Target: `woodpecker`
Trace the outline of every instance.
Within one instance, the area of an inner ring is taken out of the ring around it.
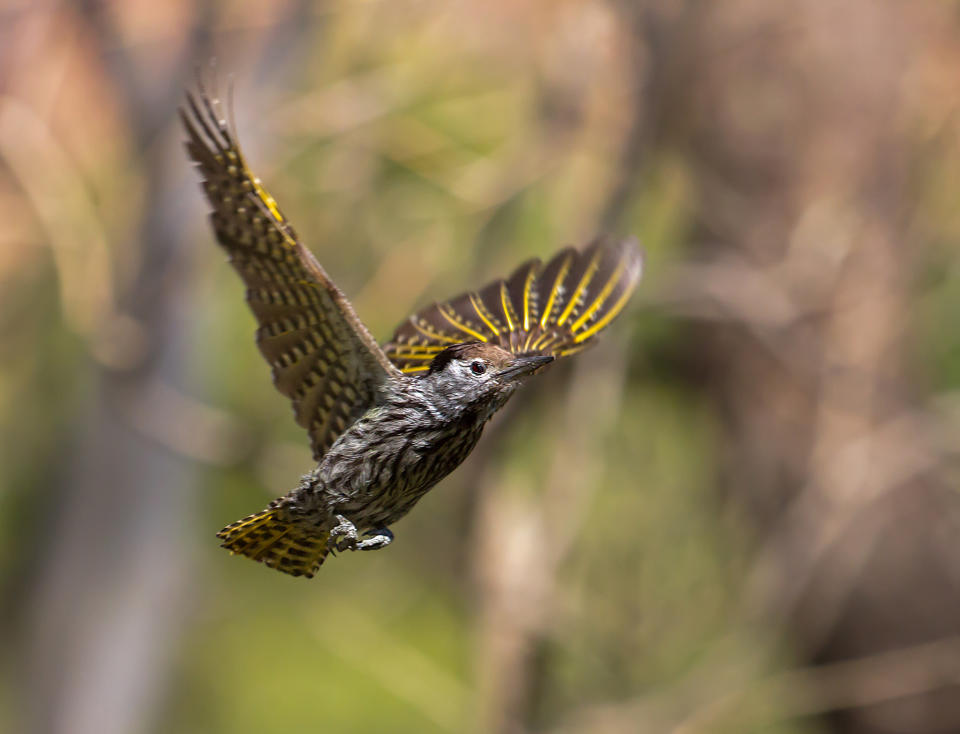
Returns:
[[[226,526],[218,534],[224,548],[294,576],[312,577],[329,554],[336,551],[381,549],[394,539],[390,527],[472,452],[487,422],[525,381],[555,359],[583,350],[623,310],[642,274],[643,254],[635,239],[597,239],[581,250],[566,247],[545,263],[529,259],[509,277],[419,310],[399,326],[388,343],[380,347],[344,295],[301,241],[244,159],[233,125],[225,120],[219,101],[200,84],[196,95],[189,93],[180,112],[187,136],[186,151],[200,173],[215,236],[247,288],[245,297],[258,323],[256,343],[271,367],[275,387],[292,401],[296,422],[307,430],[317,465],[291,492],[271,502],[266,509]]]

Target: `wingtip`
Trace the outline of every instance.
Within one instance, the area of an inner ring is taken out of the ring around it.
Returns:
[[[630,252],[631,260],[631,267],[634,280],[639,280],[643,275],[646,267],[647,253],[646,249],[641,243],[639,239],[636,235],[631,235],[621,240],[621,246]]]
[[[631,281],[635,283],[642,277],[646,264],[646,249],[635,234],[617,238],[607,235],[602,235],[594,241],[606,246],[623,257],[628,257],[629,276]]]

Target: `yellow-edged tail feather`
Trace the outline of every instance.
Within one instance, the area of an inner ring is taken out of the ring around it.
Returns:
[[[239,554],[263,563],[267,566],[292,575],[311,578],[323,562],[328,552],[327,543],[329,534],[325,532],[319,533],[281,518],[277,509],[268,509],[244,518],[225,527],[216,536],[223,541],[222,546],[234,554]]]

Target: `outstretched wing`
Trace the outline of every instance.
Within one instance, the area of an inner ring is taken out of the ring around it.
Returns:
[[[308,430],[315,459],[319,459],[338,436],[372,404],[380,387],[389,376],[399,374],[367,330],[342,292],[333,283],[311,253],[302,244],[272,198],[248,168],[234,134],[220,113],[219,104],[200,86],[198,99],[188,93],[186,107],[180,114],[188,136],[187,151],[201,173],[206,196],[213,209],[211,218],[216,237],[247,287],[246,299],[259,324],[256,334],[257,344],[271,367],[277,390],[292,399],[297,422]]]
[[[581,251],[570,248],[560,251],[544,266],[538,258],[524,263],[509,278],[494,281],[476,291],[467,292],[447,301],[435,303],[415,313],[397,329],[384,351],[393,363],[408,374],[426,370],[434,356],[452,343],[478,341],[495,343],[515,353],[542,353],[561,357],[580,351],[622,311],[642,274],[643,252],[634,238],[617,241],[598,239]]]

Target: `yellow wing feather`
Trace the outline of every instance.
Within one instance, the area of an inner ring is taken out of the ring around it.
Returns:
[[[188,138],[186,148],[200,172],[206,197],[212,208],[211,219],[216,236],[246,286],[246,299],[258,322],[257,344],[272,369],[276,389],[291,399],[297,422],[308,430],[315,458],[319,459],[339,434],[372,404],[384,380],[400,373],[378,346],[345,297],[298,238],[276,202],[250,170],[234,134],[219,112],[218,104],[201,85],[198,98],[189,94],[181,116]]]
[[[584,349],[625,307],[641,276],[643,260],[642,250],[634,239],[615,241],[600,238],[580,251],[569,248],[560,251],[544,265],[537,259],[520,266],[508,279],[495,281],[482,288],[424,308],[398,327],[383,352],[405,373],[423,372],[440,349],[458,341],[482,341],[495,343],[516,353],[538,353],[566,356]]]

